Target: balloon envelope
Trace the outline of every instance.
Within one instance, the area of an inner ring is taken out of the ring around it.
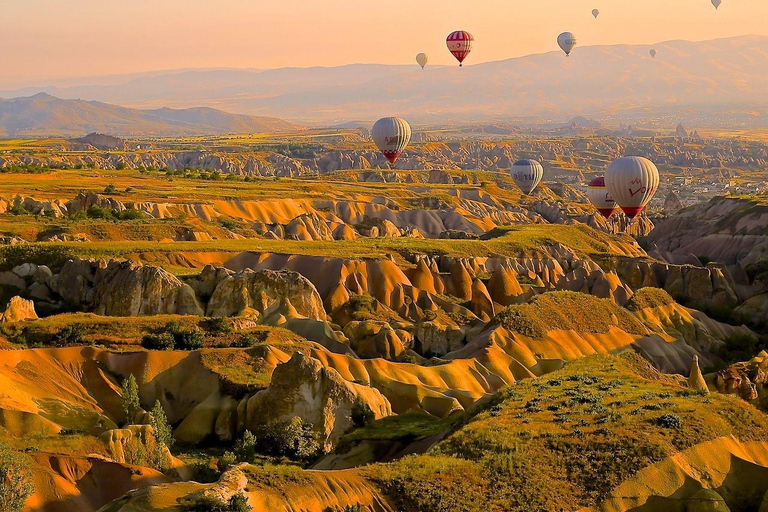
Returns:
[[[454,31],[446,38],[446,43],[449,50],[458,61],[461,67],[463,62],[473,48],[474,38],[469,32],[463,31]]]
[[[594,18],[598,18],[600,11],[597,9],[593,9],[592,12],[592,16],[593,14]]]
[[[560,47],[566,54],[566,56],[569,56],[574,47],[577,45],[577,40],[575,36],[570,32],[565,32],[559,35],[557,40]]]
[[[722,2],[722,0],[712,0],[712,3],[715,8],[718,9]]]
[[[524,194],[529,195],[539,184],[543,176],[543,168],[541,164],[534,160],[520,160],[513,165],[511,169],[511,176],[516,185],[522,190]]]
[[[429,58],[427,54],[423,53],[419,53],[416,57],[416,60],[423,70],[429,60]]]
[[[656,193],[659,185],[659,173],[654,163],[645,158],[632,156],[620,158],[612,163],[608,168],[605,175],[605,183],[609,193],[629,218],[633,218],[640,214]]]
[[[379,119],[372,128],[372,138],[379,149],[390,162],[394,164],[407,146],[411,138],[411,128],[407,121],[401,118],[393,117]]]
[[[592,180],[588,185],[587,192],[588,198],[598,211],[604,218],[609,219],[617,209],[617,204],[606,187],[605,182],[605,178],[601,176]]]
[[[651,49],[649,53],[654,59],[657,54],[657,51],[655,49]]]

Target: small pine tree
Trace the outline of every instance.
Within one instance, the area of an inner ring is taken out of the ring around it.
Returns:
[[[160,401],[156,401],[151,411],[151,424],[158,444],[169,448],[172,447],[175,441],[173,437],[173,432]]]
[[[121,402],[122,408],[125,418],[125,423],[129,424],[134,421],[137,414],[141,409],[141,407],[138,392],[138,386],[134,376],[131,373],[123,382],[121,392]]]
[[[25,503],[27,498],[34,493],[34,486],[32,480],[32,473],[27,459],[21,455],[0,444],[0,510],[11,512],[19,512],[25,508]]]
[[[236,494],[232,495],[228,503],[228,511],[233,512],[249,512],[253,509],[249,504],[246,496],[241,491]]]

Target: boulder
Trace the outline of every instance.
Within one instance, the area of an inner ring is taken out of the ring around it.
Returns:
[[[10,301],[0,320],[3,323],[10,323],[37,319],[38,317],[35,311],[33,302],[22,298],[18,296],[14,296]]]
[[[232,275],[227,275],[216,287],[207,305],[207,315],[215,317],[235,316],[248,309],[258,312],[260,316],[260,323],[281,324],[287,318],[306,318],[322,321],[326,319],[323,303],[314,285],[299,273],[285,270],[281,271],[263,270],[257,272],[247,269]]]
[[[272,375],[272,379],[268,388],[257,393],[247,401],[245,412],[245,427],[254,432],[261,426],[286,421],[297,416],[304,421],[312,424],[316,433],[323,439],[326,451],[330,450],[341,435],[353,426],[352,413],[353,406],[359,401],[370,409],[377,420],[392,414],[390,403],[379,391],[371,387],[346,381],[337,371],[331,368],[325,368],[321,362],[300,352],[295,352],[289,361],[276,367]]]

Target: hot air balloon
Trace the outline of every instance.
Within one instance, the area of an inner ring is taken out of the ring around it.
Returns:
[[[577,45],[577,40],[575,36],[570,32],[564,32],[557,37],[558,44],[563,51],[565,52],[566,56],[569,56],[574,47]]]
[[[608,191],[628,217],[632,219],[639,215],[655,194],[659,185],[659,175],[657,167],[650,160],[640,157],[632,156],[620,158],[612,163],[608,168],[605,175],[605,183]]]
[[[541,164],[534,160],[520,160],[513,165],[511,169],[511,176],[518,187],[522,190],[524,194],[529,195],[539,184],[543,176],[543,168]]]
[[[393,117],[387,117],[379,120],[375,123],[372,129],[372,137],[374,142],[390,163],[394,164],[403,151],[407,146],[411,138],[411,128],[407,121],[401,118]]]
[[[472,50],[474,39],[472,35],[465,31],[454,31],[447,37],[446,42],[448,49],[459,62],[460,68],[465,59]]]
[[[650,52],[649,52],[653,59],[654,58],[655,58],[657,54],[657,51],[655,49],[651,49]]]
[[[609,219],[617,209],[617,205],[607,188],[605,184],[605,178],[601,176],[592,180],[588,185],[587,194],[588,198],[598,211],[604,218]]]
[[[597,9],[593,9],[592,11],[592,15],[593,15],[596,20],[601,12]]]
[[[721,4],[722,2],[722,0],[712,0],[712,4],[715,8],[717,10]]]
[[[416,60],[419,65],[420,65],[422,69],[424,69],[429,60],[428,54],[424,53],[420,53],[416,56]]]

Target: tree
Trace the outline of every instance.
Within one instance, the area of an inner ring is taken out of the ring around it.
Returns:
[[[125,423],[129,424],[134,421],[137,414],[141,409],[141,407],[138,392],[138,387],[134,375],[130,374],[123,382],[122,387],[122,393],[121,400],[122,410],[125,416]]]
[[[231,496],[228,503],[228,510],[231,512],[249,512],[253,509],[249,504],[246,496],[241,491]]]
[[[27,498],[34,493],[34,486],[32,482],[32,473],[27,459],[21,455],[0,444],[0,507],[3,511],[14,512],[19,512],[24,509]]]
[[[158,444],[169,448],[172,447],[175,441],[173,437],[173,432],[160,401],[156,401],[151,411],[151,424]]]

